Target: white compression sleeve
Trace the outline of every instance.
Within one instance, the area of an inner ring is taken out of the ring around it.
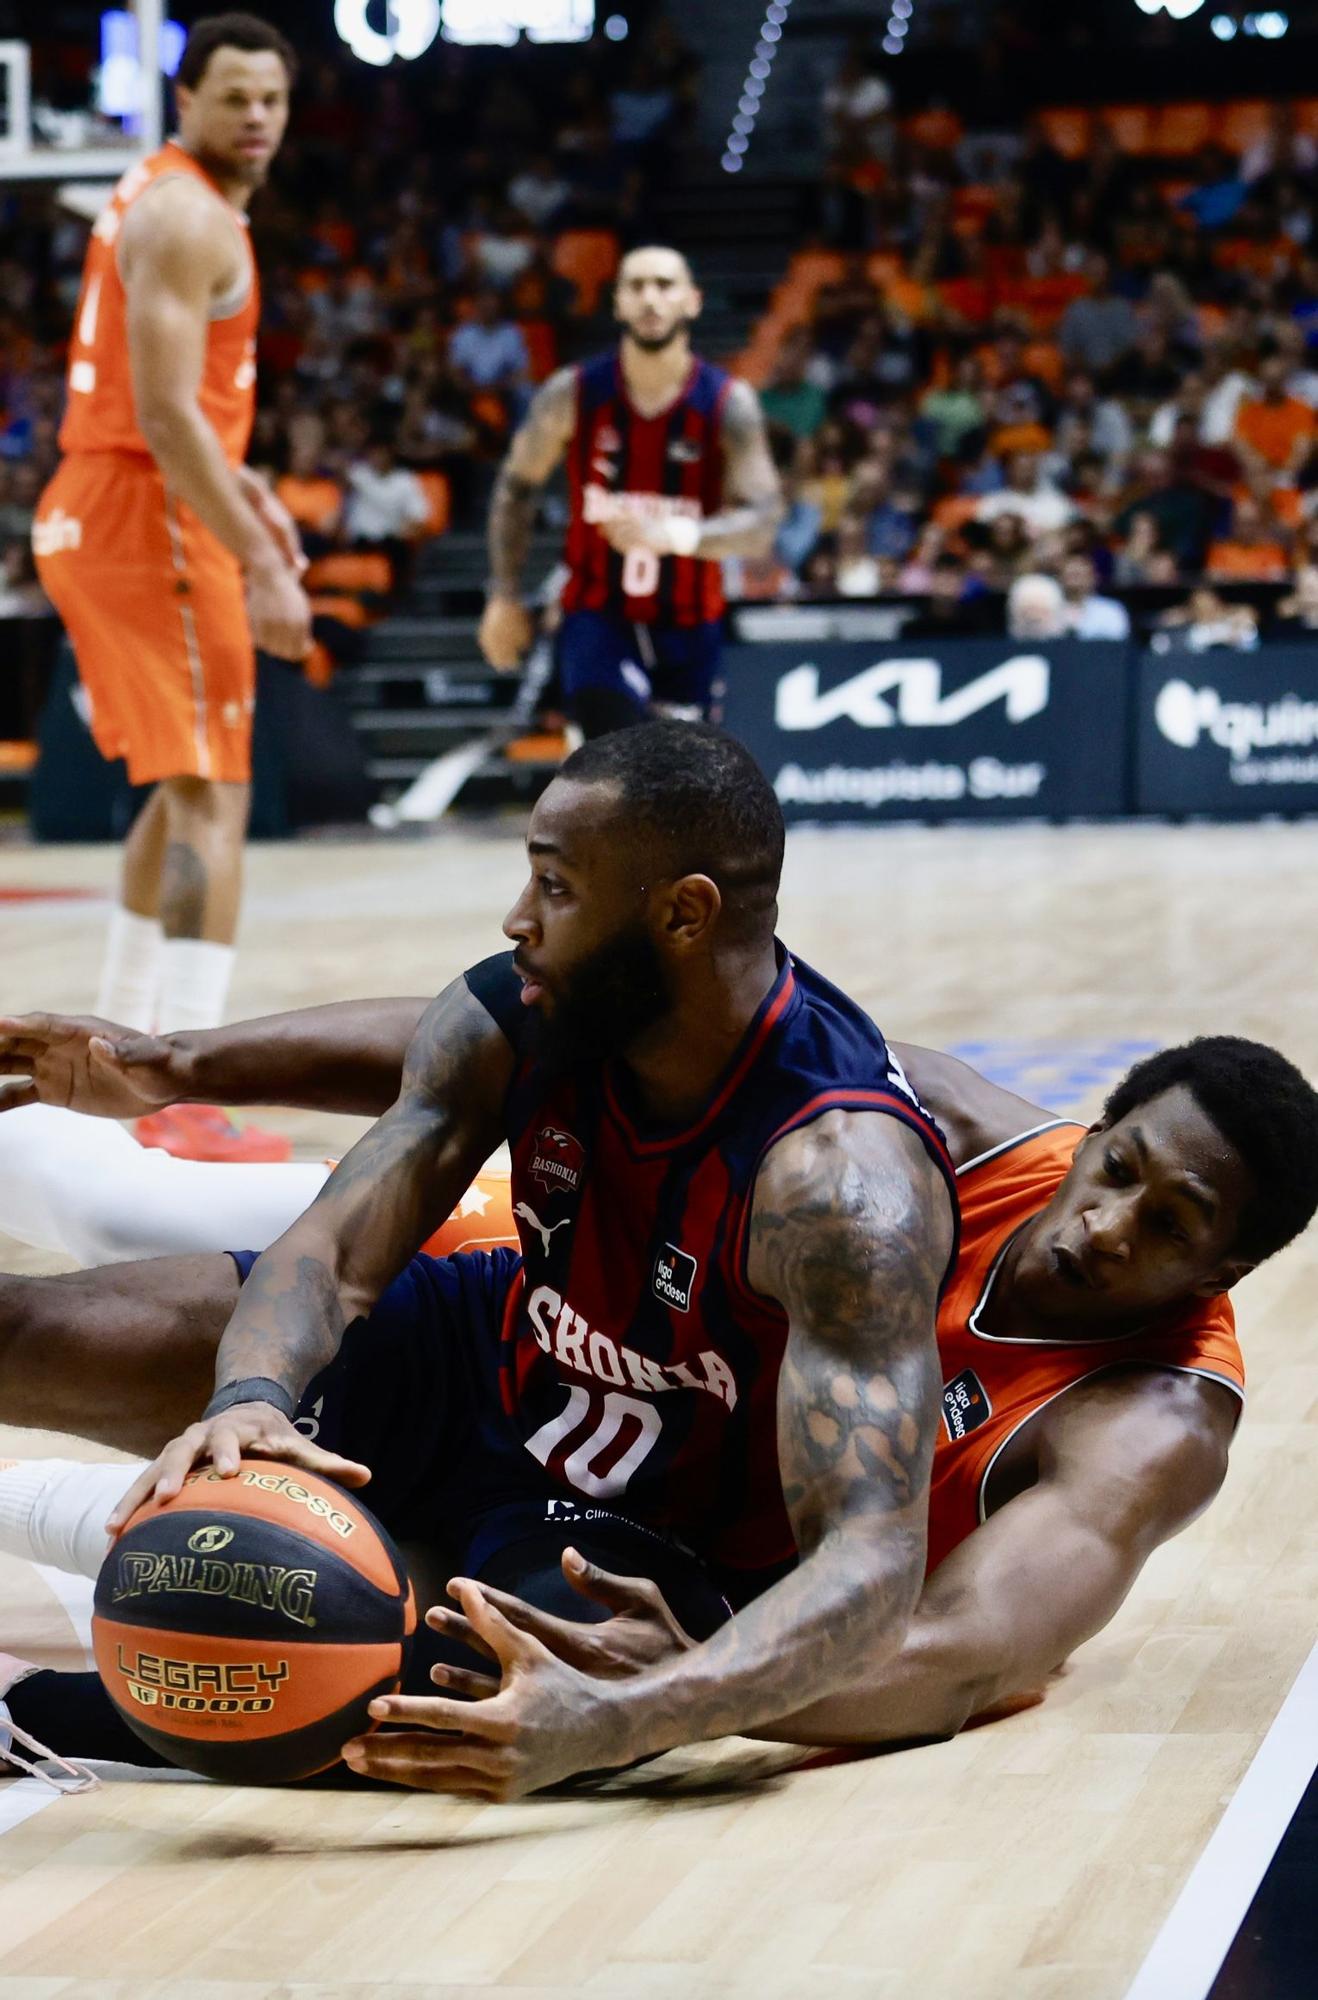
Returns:
[[[63,1254],[86,1266],[179,1253],[266,1248],[309,1206],[329,1175],[325,1163],[240,1164],[181,1161],[159,1150],[144,1149],[117,1123],[48,1106],[32,1106],[0,1115],[0,1230],[33,1247]]]
[[[110,1545],[104,1522],[147,1461],[96,1463],[54,1459],[0,1464],[0,1551],[95,1579]]]

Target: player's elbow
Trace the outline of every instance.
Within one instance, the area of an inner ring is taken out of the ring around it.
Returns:
[[[185,447],[197,416],[195,400],[176,394],[163,385],[154,385],[136,397],[136,413],[139,430],[153,457],[165,465]]]

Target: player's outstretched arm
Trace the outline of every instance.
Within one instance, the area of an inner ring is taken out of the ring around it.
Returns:
[[[1002,1507],[958,1547],[929,1579],[899,1655],[885,1666],[860,1673],[851,1688],[758,1733],[772,1739],[812,1744],[887,1743],[953,1736],[969,1719],[1003,1705],[1041,1696],[1049,1677],[1076,1648],[1110,1623],[1155,1547],[1181,1530],[1207,1506],[1222,1485],[1237,1402],[1229,1390],[1200,1378],[1147,1369],[1074,1390],[1053,1404],[1041,1420],[1038,1482]]]
[[[928,1483],[938,1412],[939,1379],[934,1327],[937,1292],[953,1243],[953,1220],[946,1186],[916,1136],[900,1122],[875,1114],[834,1113],[779,1143],[761,1170],[754,1199],[749,1274],[754,1287],[783,1303],[791,1330],[779,1384],[779,1458],[785,1498],[801,1554],[800,1566],[699,1647],[628,1681],[602,1682],[560,1663],[540,1642],[512,1625],[471,1581],[455,1584],[462,1611],[502,1668],[500,1693],[470,1706],[443,1698],[389,1697],[373,1705],[373,1715],[443,1735],[401,1734],[359,1740],[345,1752],[356,1769],[418,1786],[506,1799],[598,1765],[619,1765],[684,1743],[752,1729],[827,1693],[836,1694],[899,1648],[920,1590],[925,1561]]]
[[[308,1209],[255,1263],[217,1351],[213,1411],[169,1445],[128,1491],[111,1520],[115,1528],[152,1492],[162,1499],[176,1495],[193,1463],[209,1458],[223,1474],[236,1474],[243,1451],[258,1450],[362,1483],[370,1475],[315,1449],[290,1421],[307,1382],[335,1357],[347,1326],[370,1309],[442,1215],[448,1213],[502,1137],[500,1115],[514,1066],[511,1046],[462,978],[452,983],[428,1009],[409,1048],[397,1102],[358,1141]]]
[[[270,1105],[379,1116],[397,1099],[406,1051],[430,1002],[423,999],[382,999],[337,1003],[236,1023],[213,1030],[148,1035],[91,1017],[33,1014],[0,1020],[0,1111],[38,1103],[110,1118],[132,1118],[178,1102]]]
[[[566,367],[553,374],[537,392],[501,466],[492,497],[488,525],[490,578],[487,604],[479,630],[479,642],[488,662],[500,672],[514,668],[532,641],[532,621],[522,596],[523,572],[533,533],[540,492],[564,456],[575,424],[577,400],[576,371]]]

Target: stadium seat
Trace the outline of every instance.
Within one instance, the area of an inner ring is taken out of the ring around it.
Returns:
[[[1165,104],[1155,115],[1150,149],[1156,154],[1169,157],[1178,157],[1196,154],[1216,136],[1217,108],[1204,103]]]
[[[1147,154],[1153,150],[1154,113],[1151,106],[1136,104],[1104,107],[1099,114],[1122,151],[1136,155]]]
[[[1222,144],[1233,153],[1241,153],[1267,134],[1270,106],[1265,100],[1240,100],[1222,107],[1218,136]]]
[[[1042,111],[1039,115],[1040,125],[1049,142],[1066,157],[1074,159],[1083,157],[1088,149],[1091,127],[1091,114],[1087,109],[1056,107]]]
[[[343,504],[344,490],[339,482],[327,476],[304,479],[285,474],[275,482],[275,494],[299,526],[323,534],[333,534]]]
[[[447,475],[434,469],[418,472],[417,478],[426,496],[429,512],[414,536],[419,541],[433,538],[447,532],[451,516],[451,487]]]
[[[361,630],[373,622],[371,614],[358,597],[342,592],[321,591],[311,595],[309,600],[313,618],[321,617],[331,619],[353,630]]]
[[[392,588],[392,570],[386,555],[370,551],[343,550],[320,558],[309,566],[305,580],[309,592],[328,590],[350,594],[363,593],[387,596]]]
[[[612,282],[619,263],[620,249],[618,238],[612,231],[593,229],[566,230],[555,242],[552,261],[555,270],[577,287],[577,313],[587,318],[599,309],[601,292]]]

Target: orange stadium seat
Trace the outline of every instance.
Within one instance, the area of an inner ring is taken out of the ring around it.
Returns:
[[[286,474],[276,481],[274,490],[277,497],[300,526],[322,533],[331,533],[338,519],[344,496],[342,485],[330,477],[299,478]]]
[[[343,550],[320,558],[309,566],[305,581],[310,592],[326,590],[348,593],[388,594],[392,587],[391,566],[386,556],[376,552]]]
[[[1266,100],[1241,100],[1223,106],[1218,135],[1223,145],[1232,153],[1239,153],[1255,143],[1266,134],[1269,122],[1270,107]]]
[[[934,505],[931,517],[935,525],[949,534],[954,534],[975,517],[978,505],[977,497],[951,493],[939,499]]]
[[[1218,108],[1204,103],[1165,104],[1155,115],[1151,148],[1155,154],[1167,156],[1183,156],[1195,154],[1215,137],[1218,121]]]
[[[424,540],[439,536],[447,531],[451,516],[451,488],[449,480],[443,472],[431,469],[417,473],[417,477],[426,496],[429,512],[416,532],[415,539]]]
[[[1151,106],[1137,104],[1105,107],[1099,114],[1108,127],[1121,150],[1133,154],[1143,154],[1152,151],[1153,125],[1153,112]]]
[[[555,270],[577,287],[577,313],[589,317],[598,309],[602,292],[612,282],[618,266],[620,251],[618,238],[612,231],[593,229],[566,230],[556,241],[552,259]]]
[[[1042,130],[1052,145],[1067,158],[1082,158],[1088,149],[1091,127],[1091,114],[1087,109],[1056,107],[1042,111],[1039,115]]]
[[[330,618],[352,630],[360,630],[373,622],[371,614],[357,597],[339,592],[321,592],[312,595],[309,600],[313,617]]]

